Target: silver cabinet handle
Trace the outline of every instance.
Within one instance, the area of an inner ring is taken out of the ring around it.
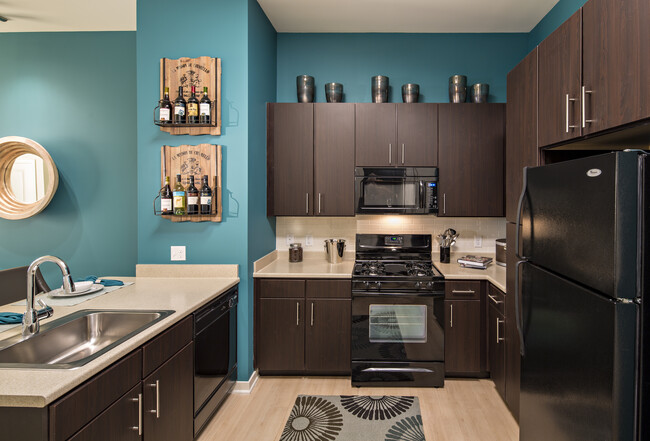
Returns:
[[[591,123],[595,121],[594,120],[586,119],[586,94],[591,94],[594,92],[590,90],[586,90],[585,86],[583,85],[581,89],[582,99],[582,113],[581,111],[582,117],[582,128],[585,128],[587,123]]]
[[[452,290],[452,293],[459,294],[473,294],[476,292],[473,290]]]
[[[313,328],[314,322],[314,304],[312,301],[311,306],[311,325]]]
[[[568,93],[565,96],[565,109],[566,113],[565,124],[565,132],[568,133],[570,129],[577,128],[577,126],[575,125],[570,125],[569,108],[569,104],[570,100],[572,102],[576,100],[575,98],[570,98]]]
[[[296,325],[299,326],[299,302],[297,302],[296,305]]]
[[[450,304],[450,327],[453,328],[453,304]]]
[[[155,414],[157,419],[160,417],[160,393],[159,380],[156,380],[155,383],[152,383],[148,385],[156,389],[156,405],[155,409],[148,411],[151,413]]]
[[[309,193],[306,193],[306,214],[309,214]]]
[[[405,145],[403,142],[402,147],[402,155],[401,162],[403,166],[405,162]]]
[[[391,368],[366,368],[361,372],[402,372],[423,373],[433,373],[434,371],[430,369],[424,368],[404,368],[395,367]]]
[[[443,214],[446,214],[446,193],[443,193]]]
[[[497,300],[496,296],[495,296],[488,294],[488,297],[496,304],[500,304],[504,302],[502,301]]]
[[[505,340],[505,338],[500,337],[500,324],[504,323],[505,321],[498,318],[496,320],[496,343],[499,344],[500,342]]]
[[[387,163],[392,164],[392,144],[389,143],[389,162]]]
[[[138,404],[138,425],[133,427],[131,427],[131,429],[137,431],[138,435],[142,435],[142,425],[143,427],[142,421],[143,417],[142,406],[142,393],[138,394],[138,398],[132,398],[131,401],[139,403]]]
[[[321,211],[321,193],[319,193],[318,196],[318,212],[320,215]]]

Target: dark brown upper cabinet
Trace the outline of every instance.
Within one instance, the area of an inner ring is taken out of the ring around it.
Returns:
[[[590,0],[583,7],[583,85],[585,89],[585,109],[583,133],[588,134],[650,117],[650,27],[647,22],[650,15],[650,2],[646,0]]]
[[[581,125],[581,87],[582,83],[581,72],[581,11],[577,11],[538,46],[539,60],[538,78],[539,96],[539,144],[545,146],[580,136],[582,132]],[[525,87],[535,87],[535,83],[529,77]],[[512,98],[508,93],[508,99]]]
[[[338,103],[305,104],[299,103],[270,103],[267,107],[267,215],[272,216],[307,216],[311,215],[338,216],[354,216],[354,127],[355,121],[354,104]]]
[[[438,127],[437,120],[438,104],[420,103],[415,104],[369,103],[358,103],[356,107],[356,165],[373,167],[408,166],[415,167],[436,166],[438,154]]]
[[[313,161],[314,157],[313,140],[313,123],[314,105],[293,103],[289,104],[268,104],[267,111],[267,208],[268,215],[304,216],[313,214],[314,210],[313,185]]]
[[[504,215],[504,167],[505,133],[505,104],[488,103],[482,104],[466,103],[462,104],[439,104],[439,170],[438,216],[472,216],[487,217]]]
[[[354,137],[355,105],[347,103],[321,103],[314,105],[314,191],[315,198],[314,207],[314,215],[333,216],[354,216]]]
[[[538,101],[537,79],[538,49],[536,48],[517,65],[507,76],[506,142],[505,205],[507,222],[516,222],[518,200],[522,189],[523,177],[523,167],[538,165],[537,125],[538,117]]]

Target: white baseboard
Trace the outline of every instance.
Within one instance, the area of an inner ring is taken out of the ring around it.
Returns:
[[[231,393],[236,394],[250,394],[255,386],[259,378],[258,370],[255,370],[248,381],[237,381]]]

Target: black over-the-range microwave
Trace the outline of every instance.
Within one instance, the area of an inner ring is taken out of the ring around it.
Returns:
[[[417,168],[405,167],[356,167],[355,172],[355,213],[363,214],[438,214],[438,167],[421,167]]]

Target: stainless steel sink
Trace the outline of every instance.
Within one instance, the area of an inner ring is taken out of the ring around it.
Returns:
[[[39,333],[28,337],[20,335],[0,342],[0,368],[24,368],[69,369],[81,366],[85,364],[168,316],[175,311],[165,310],[154,311],[146,310],[82,310],[43,325]]]

